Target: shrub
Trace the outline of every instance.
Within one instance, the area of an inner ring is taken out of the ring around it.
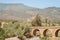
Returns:
[[[0,29],[0,40],[4,40],[5,38],[5,32],[1,27]]]

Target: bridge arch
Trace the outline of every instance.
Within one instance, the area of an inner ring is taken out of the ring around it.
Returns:
[[[36,36],[40,36],[40,30],[38,29],[34,29],[33,31],[33,35]]]
[[[51,37],[52,35],[51,31],[49,29],[45,29],[43,33],[44,37]]]
[[[60,37],[60,29],[58,29],[57,31],[56,29],[55,35],[56,37]]]

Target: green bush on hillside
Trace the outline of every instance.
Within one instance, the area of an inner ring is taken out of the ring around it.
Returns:
[[[0,40],[4,40],[5,38],[5,32],[1,27],[0,29]]]

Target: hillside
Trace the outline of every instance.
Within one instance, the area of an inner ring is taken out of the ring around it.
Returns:
[[[24,20],[30,19],[36,15],[37,14],[38,14],[43,18],[50,17],[47,19],[50,19],[53,23],[53,21],[58,22],[60,22],[60,8],[56,7],[50,7],[42,9],[31,7],[27,6],[23,4],[0,4],[0,19],[7,20],[13,20],[11,19],[16,20],[21,20],[26,19]]]

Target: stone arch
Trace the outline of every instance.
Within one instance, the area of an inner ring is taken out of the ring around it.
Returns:
[[[49,37],[47,36],[51,37],[52,35],[51,31],[47,29],[45,29],[43,33],[44,37]]]
[[[60,37],[59,35],[60,33],[60,29],[58,29],[57,31],[56,29],[55,35],[56,37]]]
[[[33,35],[36,36],[36,33],[37,32],[39,32],[39,35],[37,35],[38,37],[40,34],[40,30],[39,29],[35,29],[33,32]]]

